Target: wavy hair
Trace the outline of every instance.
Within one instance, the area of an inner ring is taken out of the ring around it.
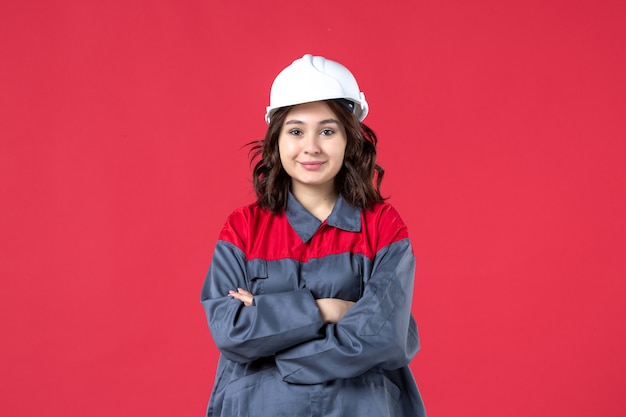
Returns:
[[[380,192],[380,188],[384,174],[384,169],[376,163],[377,153],[376,154],[377,137],[372,129],[360,121],[339,102],[335,100],[326,100],[325,102],[336,116],[345,129],[347,142],[342,166],[334,180],[335,189],[350,205],[368,210],[373,204],[384,200]],[[278,142],[280,133],[287,115],[293,106],[279,108],[272,116],[264,139],[248,143],[251,147],[249,151],[250,165],[253,165],[252,178],[258,204],[276,214],[285,208],[292,180],[283,167],[280,159]]]

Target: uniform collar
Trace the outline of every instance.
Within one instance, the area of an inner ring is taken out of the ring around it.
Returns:
[[[304,242],[309,241],[322,224],[322,222],[305,209],[290,192],[285,210],[287,218],[290,224],[302,240]],[[361,229],[361,209],[350,205],[339,195],[331,213],[325,221],[327,225],[351,232],[359,232]]]

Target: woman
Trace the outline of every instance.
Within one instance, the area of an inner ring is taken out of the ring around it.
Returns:
[[[268,128],[265,138],[253,148],[254,171],[252,176],[258,201],[232,212],[221,232],[201,295],[212,337],[221,352],[207,416],[340,416],[344,417],[425,416],[422,401],[408,364],[419,349],[417,329],[410,312],[415,264],[405,224],[379,192],[383,171],[376,164],[376,135],[362,122],[369,109],[353,75],[339,63],[317,56],[305,55],[283,70],[273,82],[266,117]]]

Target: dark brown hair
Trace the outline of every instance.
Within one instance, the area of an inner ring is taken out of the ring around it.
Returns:
[[[345,129],[347,141],[343,164],[334,181],[335,189],[350,205],[361,208],[370,208],[373,203],[385,200],[380,193],[380,188],[384,173],[383,168],[376,163],[376,152],[377,138],[373,130],[360,121],[340,103],[334,100],[324,101],[336,116]],[[277,110],[272,116],[264,139],[250,143],[250,163],[254,165],[252,174],[253,184],[259,205],[276,213],[284,209],[291,184],[291,179],[282,166],[279,153],[278,139],[286,117],[292,107],[284,107]]]

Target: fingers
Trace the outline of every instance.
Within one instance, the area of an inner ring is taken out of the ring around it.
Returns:
[[[229,291],[227,295],[242,302],[247,306],[251,306],[252,304],[253,298],[253,294],[241,288],[238,288],[237,291],[231,290]]]
[[[237,291],[231,290],[230,290],[228,295],[233,296],[236,298],[240,299],[242,297],[246,298],[247,297],[253,297],[253,294],[244,289],[240,288],[238,288]]]

